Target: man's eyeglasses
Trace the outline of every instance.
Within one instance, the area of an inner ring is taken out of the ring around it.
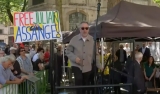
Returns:
[[[21,52],[25,51],[26,50],[21,50]]]
[[[81,27],[81,30],[88,30],[90,28],[86,27]]]

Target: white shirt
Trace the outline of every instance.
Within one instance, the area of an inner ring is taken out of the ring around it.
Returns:
[[[85,43],[86,40],[87,39],[82,37],[82,38]]]
[[[128,57],[130,54],[130,48],[129,47],[125,47],[124,49],[126,52]]]
[[[144,55],[146,48],[146,47],[144,48],[143,46],[142,48],[142,52]]]
[[[30,52],[30,57],[32,58],[36,53],[37,52],[33,49],[31,49]]]
[[[156,51],[155,52],[155,47],[152,45],[147,47],[150,49],[151,56],[156,56],[155,55]],[[154,58],[155,58],[156,57],[154,57]]]
[[[160,69],[158,68],[156,68],[156,72],[155,77],[158,78],[160,77]]]
[[[35,62],[38,58],[39,60],[39,53],[38,53],[34,55],[32,61]]]

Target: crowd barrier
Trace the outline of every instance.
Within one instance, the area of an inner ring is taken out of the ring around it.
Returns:
[[[35,76],[32,77],[27,80],[19,85],[15,84],[5,85],[0,89],[0,94],[45,94],[47,88],[48,82],[48,71],[46,70],[44,71],[40,71],[35,73]]]

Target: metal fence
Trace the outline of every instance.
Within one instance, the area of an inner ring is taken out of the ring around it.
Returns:
[[[5,85],[0,89],[0,94],[45,94],[47,88],[48,82],[48,71],[46,70],[42,71],[40,71],[35,73],[35,76],[32,77],[27,80],[19,85],[15,84]]]

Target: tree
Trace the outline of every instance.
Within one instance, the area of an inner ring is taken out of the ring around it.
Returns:
[[[26,9],[27,3],[28,5],[28,0],[0,0],[0,22],[2,22],[6,24],[11,23],[9,22],[13,23],[13,12],[18,12],[16,11],[20,12],[24,12]]]
[[[154,2],[160,6],[160,0],[153,0]]]

